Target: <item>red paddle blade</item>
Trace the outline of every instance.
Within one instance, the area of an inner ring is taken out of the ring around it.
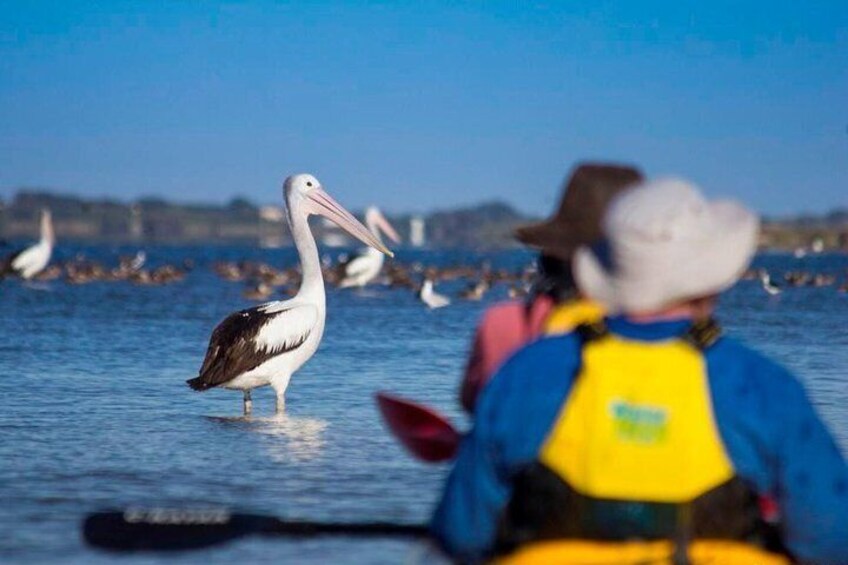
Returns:
[[[439,462],[454,459],[462,435],[442,416],[428,407],[380,391],[376,395],[377,404],[384,420],[392,434],[416,457],[426,462]]]

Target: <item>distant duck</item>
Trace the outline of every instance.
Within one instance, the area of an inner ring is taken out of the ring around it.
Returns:
[[[36,244],[12,254],[4,260],[3,264],[0,268],[0,276],[11,274],[19,276],[26,280],[30,280],[46,268],[49,262],[55,242],[51,213],[48,209],[42,209],[40,223],[40,239]]]
[[[389,286],[393,288],[406,288],[414,290],[417,286],[409,268],[405,266],[394,264],[388,269],[387,278],[389,282]]]
[[[743,274],[739,280],[750,281],[757,280],[759,276],[759,271],[755,270],[756,269],[748,268]]]
[[[252,411],[251,389],[269,385],[275,390],[277,413],[284,412],[286,390],[293,374],[314,355],[322,339],[326,315],[326,297],[318,249],[308,222],[309,215],[320,215],[329,219],[365,244],[388,254],[392,253],[348,212],[326,193],[316,178],[306,173],[286,178],[283,189],[287,210],[286,218],[299,256],[303,274],[300,288],[294,297],[284,301],[274,301],[230,314],[214,329],[198,376],[187,381],[192,390],[202,391],[217,387],[243,391],[245,415]]]
[[[450,299],[443,295],[439,294],[434,291],[434,282],[429,278],[425,279],[419,294],[419,299],[431,309],[435,309],[444,307],[450,304]]]
[[[185,271],[182,270],[172,265],[164,265],[152,271],[151,277],[156,284],[164,284],[181,281],[185,278]]]
[[[811,282],[812,286],[817,287],[832,286],[836,281],[836,277],[832,275],[828,275],[820,273],[814,276]]]
[[[378,276],[384,263],[385,255],[380,251],[372,247],[367,247],[364,251],[352,259],[340,265],[341,271],[341,279],[338,284],[339,288],[364,287]],[[385,217],[376,206],[371,206],[366,210],[365,223],[369,230],[379,242],[383,242],[381,234],[385,233],[394,243],[400,243],[400,237]]]
[[[784,281],[790,286],[795,287],[799,287],[807,285],[811,281],[812,275],[806,272],[798,271],[791,271],[784,274]]]
[[[134,284],[140,286],[150,286],[158,283],[153,278],[150,271],[144,270],[140,270],[135,272],[134,272],[129,276],[128,280]]]
[[[461,297],[467,300],[480,301],[491,286],[485,278],[475,283],[470,284],[468,288],[461,293]]]
[[[50,281],[59,279],[63,275],[64,269],[59,265],[54,264],[47,267],[34,277],[35,280],[42,281]]]
[[[242,296],[247,299],[257,301],[266,299],[271,296],[274,290],[272,286],[264,282],[259,282],[256,286],[247,288],[242,292]]]
[[[231,262],[219,262],[214,265],[213,269],[217,275],[226,281],[235,282],[244,280],[245,276],[242,270],[238,264]]]
[[[781,293],[781,288],[773,283],[771,281],[770,275],[766,270],[762,270],[760,274],[760,280],[763,288],[768,294],[773,296]]]
[[[507,294],[508,298],[513,299],[519,299],[524,298],[529,295],[529,288],[527,284],[514,284],[509,286],[507,290]]]

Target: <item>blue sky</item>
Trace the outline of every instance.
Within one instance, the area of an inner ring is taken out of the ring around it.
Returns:
[[[47,187],[88,196],[109,196],[127,200],[143,195],[160,195],[180,200],[224,202],[239,194],[261,203],[278,201],[281,181],[290,172],[314,172],[340,201],[355,209],[374,202],[390,211],[428,210],[501,198],[530,213],[545,214],[556,202],[563,175],[579,159],[621,160],[639,164],[651,175],[676,174],[695,180],[712,196],[734,196],[766,214],[786,214],[848,205],[848,2],[702,2],[471,2],[467,3],[265,2],[25,2],[0,0],[0,197],[8,198],[21,186]]]

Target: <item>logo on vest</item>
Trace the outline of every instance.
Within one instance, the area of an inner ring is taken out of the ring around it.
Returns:
[[[667,435],[668,419],[668,413],[666,409],[654,406],[634,404],[619,400],[615,400],[610,403],[610,412],[613,419],[616,436],[623,441],[648,445],[661,443],[665,441]]]

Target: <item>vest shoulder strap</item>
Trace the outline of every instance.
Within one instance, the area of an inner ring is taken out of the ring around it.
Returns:
[[[602,319],[594,322],[580,324],[574,329],[582,345],[593,341],[596,341],[608,335],[609,331],[604,321]]]
[[[682,339],[700,351],[704,351],[714,345],[722,335],[722,329],[715,319],[710,317],[706,319],[694,322],[684,334]]]
[[[686,342],[701,352],[710,348],[718,341],[722,334],[722,328],[714,318],[708,318],[693,323],[681,337]],[[594,322],[581,324],[574,329],[583,345],[601,339],[609,334],[609,330],[603,320]]]

